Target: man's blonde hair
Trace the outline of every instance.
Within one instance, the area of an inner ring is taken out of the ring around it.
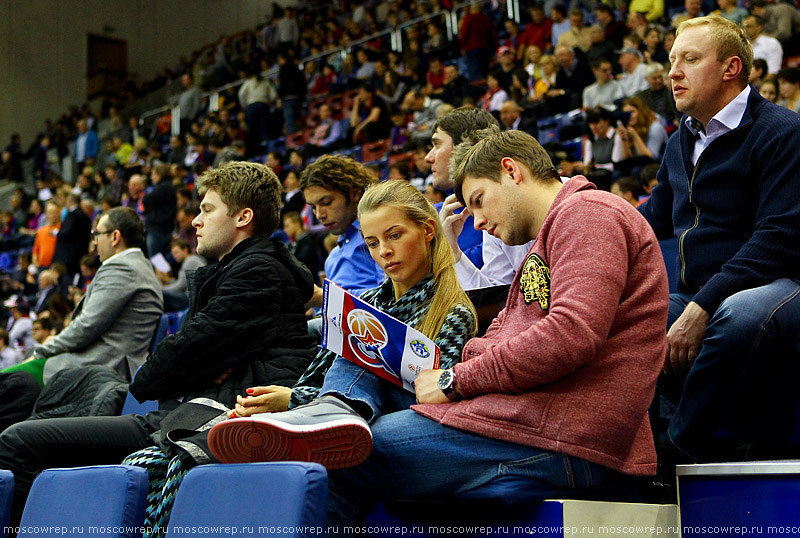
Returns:
[[[717,60],[721,62],[733,56],[739,57],[742,63],[742,69],[738,77],[743,89],[748,83],[750,74],[753,64],[753,49],[742,28],[734,22],[715,14],[694,18],[685,21],[678,25],[676,32],[676,38],[682,32],[689,28],[707,26],[709,27],[708,35],[717,48]]]
[[[535,138],[523,131],[511,130],[495,133],[485,130],[474,132],[454,149],[450,165],[450,177],[454,184],[455,193],[460,202],[466,205],[463,195],[463,183],[466,178],[486,178],[496,182],[501,182],[501,160],[508,156],[528,169],[535,180],[546,182],[560,182],[560,177],[548,154]]]

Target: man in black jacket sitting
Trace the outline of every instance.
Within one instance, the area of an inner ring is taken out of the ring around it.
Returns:
[[[307,334],[304,305],[314,290],[310,272],[298,263],[282,243],[268,239],[278,224],[280,196],[279,180],[268,167],[256,163],[232,162],[205,173],[197,182],[202,199],[200,214],[194,219],[200,255],[220,261],[201,268],[188,278],[191,305],[181,331],[164,339],[148,357],[129,389],[138,400],[159,400],[159,410],[143,416],[98,417],[49,419],[15,424],[0,435],[0,469],[10,469],[15,475],[15,492],[11,525],[17,525],[32,481],[45,468],[119,463],[127,455],[155,444],[150,435],[162,429],[162,419],[187,407],[182,403],[201,396],[231,408],[248,387],[269,384],[291,386],[310,363],[316,347]]]

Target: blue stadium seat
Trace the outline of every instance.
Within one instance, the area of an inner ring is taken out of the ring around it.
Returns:
[[[570,160],[575,161],[582,161],[583,157],[583,137],[578,137],[562,142],[562,144],[569,155]]]
[[[147,473],[143,468],[123,465],[82,467],[69,469],[49,469],[42,472],[34,481],[23,512],[19,538],[50,536],[103,536],[107,538],[121,537],[132,538],[141,536],[145,510],[148,485]],[[100,528],[101,532],[92,532],[91,528]]]
[[[269,141],[267,147],[267,153],[276,152],[283,154],[286,150],[286,137],[280,137]]]
[[[0,470],[0,529],[5,528],[8,524],[10,516],[12,499],[14,490],[14,476],[10,471],[4,470]]]
[[[175,334],[180,331],[183,321],[185,317],[189,310],[187,309],[180,311],[176,312],[172,312],[165,314],[168,320],[168,324],[167,335]]]
[[[12,270],[14,266],[14,261],[10,255],[6,252],[2,252],[0,255],[0,270],[8,272]]]
[[[155,349],[159,342],[168,334],[169,324],[169,319],[167,314],[162,314],[156,329],[153,336],[149,350],[151,352]]]
[[[175,497],[175,503],[170,517],[168,535],[192,527],[203,530],[202,535],[206,538],[230,537],[232,527],[250,536],[261,535],[268,536],[277,534],[258,530],[271,527],[279,528],[281,536],[296,537],[325,535],[328,478],[325,468],[318,464],[301,462],[276,462],[272,463],[238,464],[224,465],[218,464],[195,467],[187,473]]]
[[[152,411],[156,411],[158,408],[158,402],[149,400],[142,403],[140,403],[128,392],[123,407],[120,414],[122,415],[131,414],[144,415]],[[141,367],[141,365],[137,370],[137,374]],[[136,373],[134,375],[135,378]]]
[[[547,118],[544,118],[537,121],[538,131],[538,142],[542,145],[555,142],[558,142],[558,133],[559,125],[558,120],[554,117]]]

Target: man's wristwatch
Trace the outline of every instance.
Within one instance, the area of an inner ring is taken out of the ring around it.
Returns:
[[[438,380],[438,388],[443,392],[446,397],[452,401],[456,401],[462,398],[456,391],[455,384],[456,386],[456,375],[453,369],[449,369],[443,370]]]

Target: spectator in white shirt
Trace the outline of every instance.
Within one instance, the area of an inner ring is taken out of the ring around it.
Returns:
[[[750,42],[753,48],[753,58],[762,58],[767,61],[769,73],[775,74],[780,70],[783,58],[783,49],[779,41],[772,37],[762,34],[763,30],[763,19],[756,15],[750,15],[743,20],[742,27]]]

